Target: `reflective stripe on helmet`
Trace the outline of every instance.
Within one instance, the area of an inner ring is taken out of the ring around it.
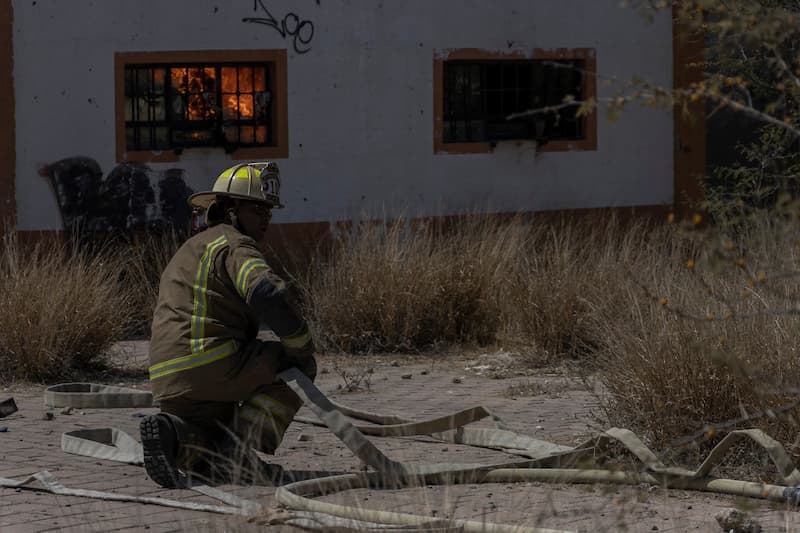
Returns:
[[[247,298],[247,280],[250,274],[257,268],[269,268],[266,262],[261,258],[251,258],[244,262],[244,263],[239,270],[236,282],[237,290],[242,298]]]
[[[283,207],[280,201],[280,173],[277,163],[269,161],[241,163],[224,170],[217,178],[211,191],[205,191],[193,194],[189,199],[190,206],[206,209],[213,200],[215,196],[220,195],[246,200],[251,200],[265,203],[272,208],[279,208]]]
[[[256,179],[260,177],[260,171],[257,170],[250,166],[239,168],[236,172],[233,177],[237,179],[251,179],[256,178]]]
[[[233,355],[238,349],[238,343],[234,341],[229,341],[210,349],[200,352],[168,360],[149,367],[149,372],[150,380],[154,380],[168,375],[209,364]]]
[[[214,254],[218,249],[227,244],[227,240],[224,235],[207,244],[204,253],[199,261],[194,288],[194,298],[193,313],[191,321],[191,337],[190,342],[191,350],[193,354],[201,353],[204,349],[205,338],[204,337],[204,329],[207,310],[207,302],[206,297],[208,278],[211,262]]]

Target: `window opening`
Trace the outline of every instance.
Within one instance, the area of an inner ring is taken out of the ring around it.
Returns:
[[[443,81],[443,132],[444,142],[483,142],[534,139],[539,141],[562,140],[578,140],[586,137],[586,126],[583,117],[576,117],[578,106],[570,106],[555,111],[506,120],[510,114],[562,104],[569,94],[579,100],[583,93],[584,60],[452,60],[444,62]]]
[[[270,88],[270,63],[217,63],[213,64],[185,63],[181,64],[138,64],[125,66],[125,121],[126,147],[129,151],[152,150],[180,150],[191,147],[222,146],[229,152],[241,147],[274,146],[273,98]]]

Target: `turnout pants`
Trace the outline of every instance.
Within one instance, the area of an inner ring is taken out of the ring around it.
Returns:
[[[179,417],[195,430],[192,434],[204,435],[205,444],[218,449],[221,442],[234,441],[244,449],[254,448],[266,454],[273,454],[281,442],[287,428],[303,403],[300,399],[283,381],[276,381],[278,373],[294,365],[286,355],[280,342],[256,340],[244,345],[233,361],[220,366],[220,372],[211,384],[195,383],[192,391],[175,398],[161,401],[160,406],[162,411]],[[179,457],[179,462],[192,462],[181,453]],[[188,447],[202,447],[204,443],[194,442]]]

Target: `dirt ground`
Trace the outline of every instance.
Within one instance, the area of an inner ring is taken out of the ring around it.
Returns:
[[[576,379],[562,371],[522,372],[512,366],[510,355],[499,351],[455,357],[320,357],[319,387],[337,401],[360,409],[415,418],[428,418],[476,405],[484,405],[517,432],[571,447],[604,427],[597,398]],[[655,486],[603,486],[527,483],[451,486],[429,486],[404,490],[357,490],[326,496],[319,499],[367,508],[421,514],[435,518],[455,518],[574,531],[723,531],[714,518],[717,513],[736,508],[749,512],[765,531],[800,531],[800,515],[794,508],[758,500],[743,500],[715,494],[663,489]],[[140,417],[157,409],[88,409],[67,414],[43,406],[44,385],[19,385],[0,390],[0,400],[13,395],[21,411],[0,420],[0,477],[18,479],[42,470],[51,471],[65,487],[211,503],[211,498],[186,490],[163,490],[151,482],[140,467],[66,454],[60,448],[61,433],[78,428],[116,427],[137,438]],[[79,531],[255,531],[286,529],[249,523],[241,518],[127,502],[112,502],[53,495],[41,490],[0,489],[0,532]],[[363,466],[326,428],[294,423],[273,460],[290,472],[307,477],[309,472],[342,473],[359,471]],[[372,439],[391,459],[418,464],[443,463],[491,463],[520,459],[498,451],[444,443],[425,437]],[[95,378],[146,390],[146,341],[119,343],[111,358],[118,370]],[[274,487],[221,487],[226,491],[270,505],[274,503]],[[299,415],[313,417],[305,407]]]

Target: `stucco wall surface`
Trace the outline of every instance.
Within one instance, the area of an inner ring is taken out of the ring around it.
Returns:
[[[279,161],[284,178],[283,195],[288,208],[276,214],[275,222],[305,222],[344,219],[365,213],[451,214],[476,208],[503,211],[665,204],[673,200],[673,124],[670,112],[633,107],[618,120],[610,123],[600,109],[596,151],[537,153],[530,144],[500,143],[491,154],[433,154],[433,60],[436,53],[455,48],[478,48],[495,51],[541,48],[595,48],[599,98],[615,95],[601,80],[612,77],[623,80],[636,76],[670,87],[672,82],[672,26],[667,14],[649,23],[614,0],[435,0],[261,0],[174,0],[167,2],[152,0],[30,0],[14,2],[14,68],[17,136],[16,191],[19,230],[60,229],[62,223],[52,186],[38,172],[45,165],[77,155],[94,159],[105,177],[115,168],[114,52],[234,49],[286,49],[288,53],[288,102],[289,158]],[[164,176],[169,169],[181,168],[188,185],[196,191],[209,187],[218,172],[232,163],[221,149],[186,149],[176,163],[150,163],[153,176]],[[305,54],[296,52],[291,36],[284,37],[269,26],[242,22],[245,17],[264,16],[262,5],[279,21],[291,12],[315,26]]]

